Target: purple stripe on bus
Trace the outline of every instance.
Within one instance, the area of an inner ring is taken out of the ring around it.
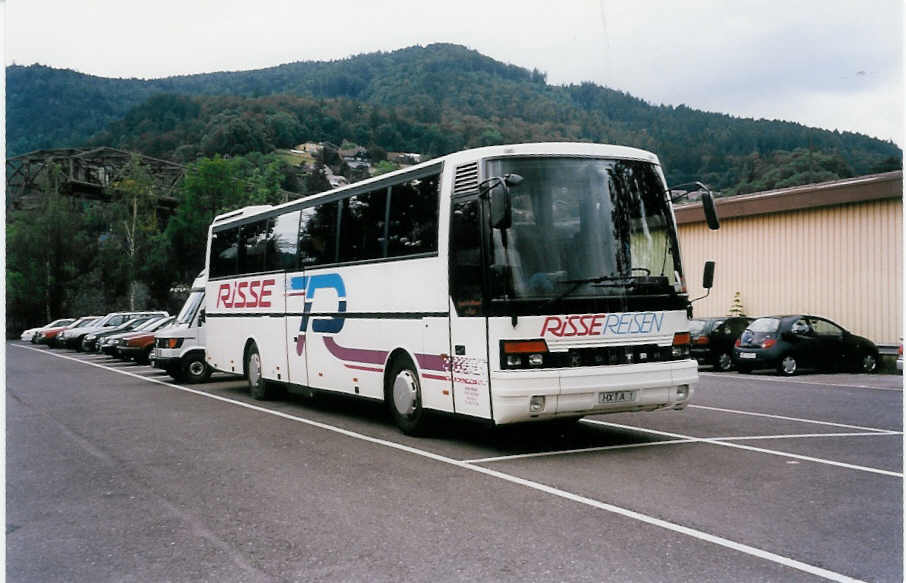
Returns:
[[[416,359],[420,367],[425,370],[440,371],[446,372],[450,370],[448,359],[440,355],[420,354],[416,354]]]
[[[305,342],[306,337],[304,334],[300,334],[297,339],[296,344],[296,349],[297,355],[301,356],[303,353]]]
[[[370,364],[383,365],[389,353],[390,352],[386,351],[341,347],[330,337],[324,337],[323,340],[326,347],[331,354],[339,359]]]

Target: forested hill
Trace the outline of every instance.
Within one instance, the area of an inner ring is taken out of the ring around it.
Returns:
[[[213,73],[151,80],[102,78],[37,65],[7,67],[7,154],[12,156],[36,149],[95,143],[138,150],[148,154],[183,161],[214,154],[243,154],[289,146],[306,141],[351,142],[392,151],[413,151],[435,156],[472,146],[525,141],[575,140],[634,145],[659,154],[671,184],[700,178],[732,193],[890,170],[901,167],[902,151],[894,144],[855,133],[820,130],[788,122],[744,119],[682,107],[655,106],[625,93],[588,83],[566,86],[549,86],[543,73],[505,64],[458,45],[437,44],[362,55],[330,62],[298,62],[254,71]]]

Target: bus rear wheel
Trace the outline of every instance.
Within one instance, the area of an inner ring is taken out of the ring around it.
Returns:
[[[250,393],[253,399],[258,400],[266,400],[274,397],[274,392],[272,386],[262,376],[261,358],[256,345],[252,343],[247,350],[245,362],[245,370],[249,385]]]
[[[385,392],[391,413],[395,422],[402,432],[408,435],[420,435],[424,433],[427,423],[427,416],[422,404],[421,390],[417,372],[408,358],[399,358],[394,361],[386,382]]]

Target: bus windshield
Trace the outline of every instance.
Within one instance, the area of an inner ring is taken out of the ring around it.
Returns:
[[[623,297],[636,295],[671,294],[681,291],[681,270],[674,225],[665,186],[656,165],[642,161],[578,158],[541,157],[537,158],[505,158],[487,161],[487,176],[499,176],[512,172],[523,177],[523,182],[512,190],[512,226],[507,230],[492,229],[492,256],[494,265],[508,265],[509,281],[504,285],[496,284],[491,297],[514,299],[559,299],[565,296],[590,298]]]

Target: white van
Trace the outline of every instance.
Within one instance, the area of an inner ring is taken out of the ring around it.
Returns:
[[[204,297],[207,278],[203,270],[194,281],[190,293],[173,325],[155,335],[155,347],[151,354],[151,362],[154,367],[164,370],[176,380],[193,383],[202,382],[208,379],[212,371],[205,358]]]

